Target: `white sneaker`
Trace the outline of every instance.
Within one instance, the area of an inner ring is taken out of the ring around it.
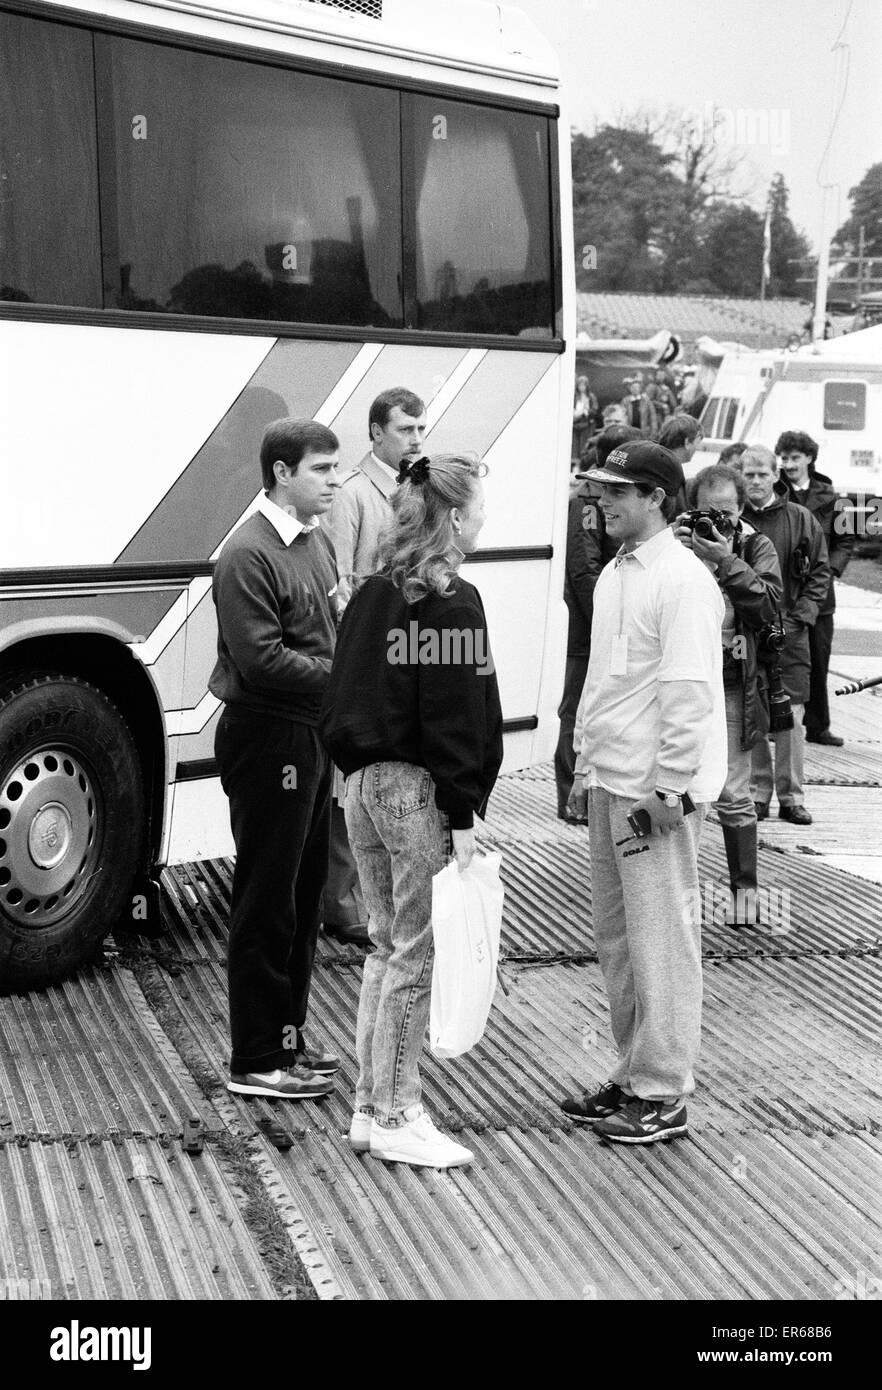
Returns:
[[[465,1165],[473,1161],[474,1154],[439,1131],[421,1105],[414,1105],[404,1112],[406,1124],[396,1127],[383,1127],[374,1118],[370,1131],[370,1156],[383,1160],[442,1169]]]
[[[373,1120],[372,1114],[357,1109],[353,1114],[348,1135],[351,1148],[356,1152],[368,1152],[370,1148],[370,1139]]]

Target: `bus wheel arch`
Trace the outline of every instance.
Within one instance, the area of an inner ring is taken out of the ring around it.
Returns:
[[[105,935],[128,914],[134,880],[145,879],[161,835],[164,758],[162,721],[153,687],[145,672],[122,644],[104,639],[61,638],[39,653],[40,642],[22,644],[0,669],[0,992],[40,987],[60,979],[93,957]]]

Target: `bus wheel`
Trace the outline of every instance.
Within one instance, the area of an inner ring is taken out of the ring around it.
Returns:
[[[100,691],[79,678],[41,671],[0,683],[0,993],[49,985],[92,958],[101,940],[120,917],[142,861],[146,823],[141,767],[134,741],[119,711]]]

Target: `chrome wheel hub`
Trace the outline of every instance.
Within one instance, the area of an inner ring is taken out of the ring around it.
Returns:
[[[96,870],[99,846],[99,804],[89,771],[79,757],[62,749],[43,749],[27,755],[5,775],[0,786],[0,901],[7,916],[28,926],[45,926],[68,914],[86,890]]]

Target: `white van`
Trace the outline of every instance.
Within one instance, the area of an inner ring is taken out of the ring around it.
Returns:
[[[882,324],[792,351],[739,351],[725,354],[701,419],[705,438],[687,468],[690,475],[713,463],[728,444],[740,440],[773,448],[780,434],[786,430],[806,431],[819,444],[818,471],[830,477],[836,490],[851,497],[860,511],[868,508],[868,499],[882,497]]]

